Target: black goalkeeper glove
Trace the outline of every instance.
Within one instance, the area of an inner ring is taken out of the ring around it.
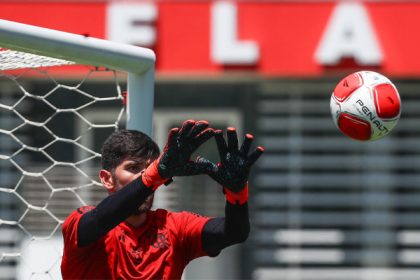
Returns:
[[[215,137],[220,157],[220,161],[217,165],[214,172],[209,174],[212,178],[224,187],[227,200],[233,204],[237,203],[242,204],[246,202],[248,197],[248,177],[252,166],[264,152],[264,148],[258,146],[253,152],[249,154],[249,151],[254,137],[250,134],[246,134],[244,141],[239,150],[238,147],[238,140],[236,130],[235,128],[229,127],[227,130],[227,145],[223,136],[223,132],[219,130],[215,132]]]
[[[173,176],[187,176],[201,174],[208,174],[214,171],[214,164],[203,158],[197,158],[196,162],[190,159],[193,152],[201,145],[213,136],[215,132],[213,129],[208,127],[208,121],[200,121],[188,120],[183,123],[181,128],[174,128],[170,130],[166,146],[160,156],[148,166],[142,175],[142,181],[146,186],[151,187],[155,190],[161,185],[170,183]]]

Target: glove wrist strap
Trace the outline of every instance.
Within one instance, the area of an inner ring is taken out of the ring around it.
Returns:
[[[157,159],[152,162],[144,171],[141,177],[141,179],[143,183],[146,187],[151,188],[152,188],[154,192],[157,188],[163,184],[167,184],[172,180],[170,179],[165,179],[161,177],[158,171],[158,169],[159,159]]]
[[[248,192],[248,182],[247,182],[244,188],[244,189],[237,193],[233,192],[225,187],[224,186],[224,191],[226,199],[228,202],[234,205],[238,204],[240,205],[245,204],[248,200],[249,195]]]

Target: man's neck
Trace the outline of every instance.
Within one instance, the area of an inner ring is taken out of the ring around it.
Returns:
[[[145,224],[145,223],[147,220],[147,212],[139,214],[130,216],[126,221],[128,223],[132,226],[136,228],[138,228]]]

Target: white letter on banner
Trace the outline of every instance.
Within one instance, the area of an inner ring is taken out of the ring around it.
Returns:
[[[212,4],[211,11],[211,56],[215,63],[237,65],[246,65],[255,64],[259,58],[259,49],[257,43],[250,41],[239,41],[237,37],[237,9],[234,3],[226,1],[217,1]]]
[[[347,58],[351,57],[355,59],[358,64],[365,65],[377,65],[381,63],[383,56],[375,33],[368,14],[363,4],[354,2],[341,2],[335,7],[326,29],[315,54],[315,58],[320,64],[329,65],[334,65],[339,63],[342,58]]]
[[[113,2],[107,6],[107,38],[112,41],[129,44],[143,46],[151,46],[155,44],[156,40],[156,33],[155,28],[151,24],[157,19],[157,9],[155,5],[151,3],[141,3],[137,4],[131,3],[121,3]]]

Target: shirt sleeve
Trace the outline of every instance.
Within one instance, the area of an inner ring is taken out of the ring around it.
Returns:
[[[176,229],[178,239],[186,258],[188,262],[196,258],[203,256],[209,256],[203,249],[202,242],[202,233],[204,226],[210,219],[210,217],[206,217],[193,213],[184,211],[179,213],[172,213],[172,218],[173,224]]]
[[[64,255],[68,256],[73,253],[82,249],[78,245],[78,228],[79,222],[82,216],[87,212],[95,208],[92,206],[85,206],[79,208],[71,213],[66,219],[63,224],[62,229],[63,238],[64,242]]]

